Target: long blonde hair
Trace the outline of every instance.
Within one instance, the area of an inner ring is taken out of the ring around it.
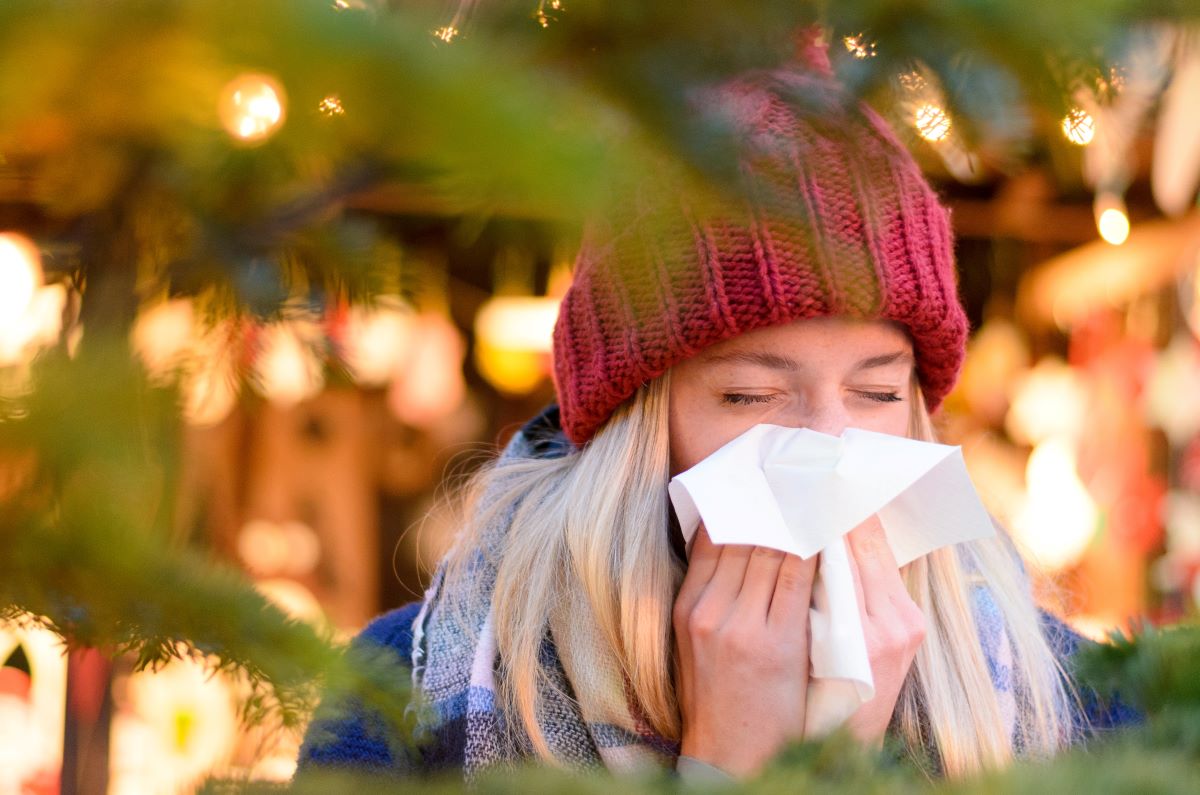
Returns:
[[[474,559],[481,552],[497,570],[492,607],[501,666],[498,685],[499,707],[519,719],[539,758],[556,763],[539,723],[542,693],[551,683],[538,659],[553,615],[573,626],[591,626],[621,670],[647,724],[665,739],[680,740],[681,724],[672,673],[672,606],[684,569],[671,550],[668,526],[669,435],[667,423],[668,374],[645,385],[616,411],[589,443],[559,458],[510,458],[485,468],[469,485],[464,530],[447,561],[446,588],[474,588]],[[1045,638],[1019,558],[1002,534],[995,538],[939,550],[909,565],[904,575],[909,592],[927,618],[927,634],[901,693],[892,722],[915,757],[932,758],[946,775],[955,776],[1006,764],[1015,754],[1051,755],[1073,737],[1065,678]],[[993,684],[971,604],[983,588],[1003,625],[998,641],[1010,656],[1015,714],[1007,714]],[[934,442],[934,430],[914,380],[909,436]],[[502,516],[509,524],[502,541],[484,538],[484,530]]]

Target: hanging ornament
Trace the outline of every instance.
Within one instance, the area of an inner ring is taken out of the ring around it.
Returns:
[[[229,82],[222,91],[218,107],[221,121],[227,132],[237,140],[247,143],[259,143],[270,137],[282,126],[286,115],[284,90],[277,80],[267,75],[250,73],[242,75]]]
[[[1200,34],[1193,30],[1189,35],[1181,36],[1172,79],[1161,99],[1161,108],[1155,126],[1155,139],[1151,175],[1151,186],[1156,203],[1168,216],[1178,216],[1194,205],[1200,181],[1200,104],[1197,100],[1200,95]]]

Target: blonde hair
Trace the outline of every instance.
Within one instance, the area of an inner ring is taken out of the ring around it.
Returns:
[[[672,676],[672,606],[684,569],[671,550],[668,526],[669,433],[667,425],[668,375],[648,383],[618,409],[589,443],[558,458],[514,458],[486,467],[470,484],[465,529],[448,558],[446,588],[475,589],[475,599],[490,598],[477,584],[473,562],[482,553],[497,570],[493,598],[494,631],[501,660],[498,685],[499,708],[519,717],[535,753],[545,761],[556,763],[539,723],[544,689],[553,686],[538,658],[553,616],[560,626],[593,626],[606,654],[616,661],[647,724],[665,739],[680,740],[681,724]],[[1045,637],[1018,556],[1002,535],[990,539],[939,550],[908,565],[904,575],[909,592],[927,618],[927,633],[896,705],[893,723],[915,758],[932,758],[945,775],[957,776],[1006,764],[1018,749],[1024,754],[1051,755],[1074,737],[1064,677]],[[1011,733],[982,648],[971,599],[981,587],[997,608],[1011,659],[1015,719]],[[934,442],[935,434],[914,379],[909,436]],[[509,527],[501,540],[485,538],[483,531],[499,518]]]

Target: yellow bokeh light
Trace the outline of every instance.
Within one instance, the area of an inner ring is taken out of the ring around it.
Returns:
[[[311,398],[320,392],[324,385],[323,362],[316,356],[314,342],[319,336],[319,330],[309,324],[298,322],[282,322],[269,325],[261,330],[261,347],[253,366],[256,384],[260,392],[270,401],[285,406],[290,406]]]
[[[378,299],[373,307],[354,306],[348,312],[343,345],[342,357],[355,380],[367,386],[382,386],[396,376],[407,363],[418,330],[416,315],[398,297],[384,297]]]
[[[914,124],[919,135],[927,141],[936,142],[946,139],[950,132],[952,126],[950,117],[942,107],[932,103],[926,103],[919,106],[914,115]]]
[[[1127,239],[1130,232],[1130,222],[1123,198],[1113,193],[1101,193],[1096,196],[1094,207],[1094,211],[1098,232],[1105,241],[1113,245],[1122,245]]]
[[[339,116],[345,113],[343,105],[339,97],[335,95],[329,95],[322,99],[318,105],[318,109],[323,115],[330,116]]]
[[[868,40],[865,35],[860,33],[855,35],[850,35],[843,37],[843,43],[849,53],[859,59],[863,59],[874,57],[876,53],[876,46],[875,42]]]
[[[1073,108],[1063,119],[1061,125],[1064,136],[1070,142],[1079,146],[1085,146],[1093,140],[1095,132],[1095,122],[1092,116],[1080,108]]]
[[[1040,442],[1029,458],[1026,471],[1027,500],[1013,523],[1014,535],[1037,563],[1050,572],[1066,569],[1078,562],[1095,536],[1099,515],[1097,507],[1077,475],[1075,452],[1070,442],[1060,436]]]
[[[434,31],[434,36],[444,42],[450,43],[459,33],[458,29],[451,25],[444,26]]]
[[[39,251],[32,241],[18,233],[0,233],[0,324],[7,323],[25,314],[43,280]]]
[[[229,82],[222,91],[219,107],[221,122],[228,133],[236,139],[250,143],[260,142],[274,134],[282,125],[286,116],[286,96],[282,86],[274,79],[264,74],[244,74]]]
[[[559,309],[559,300],[551,297],[521,296],[499,296],[487,302],[476,317],[475,326],[477,344],[475,354],[476,363],[482,375],[500,390],[510,394],[527,394],[537,387],[546,375],[554,327]]]

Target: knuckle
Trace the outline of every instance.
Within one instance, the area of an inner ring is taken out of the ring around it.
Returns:
[[[686,626],[689,636],[698,639],[710,639],[719,632],[721,625],[720,617],[714,611],[699,606],[686,618]]]

